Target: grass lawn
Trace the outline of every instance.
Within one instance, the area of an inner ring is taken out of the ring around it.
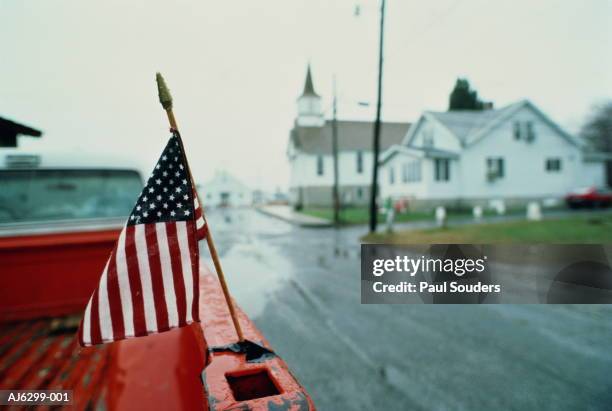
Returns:
[[[428,243],[450,244],[457,243],[608,243],[612,242],[612,215],[601,215],[573,217],[561,219],[553,219],[536,222],[521,221],[456,227],[421,230],[400,231],[389,234],[379,233],[365,236],[361,239],[366,242],[379,243],[405,244]]]
[[[360,207],[343,208],[340,212],[340,219],[342,224],[365,224],[369,222],[369,209]],[[415,212],[396,215],[396,221],[402,222],[409,221],[415,221],[427,219],[433,219],[433,213],[421,211],[419,212]],[[331,221],[333,218],[333,209],[329,208],[313,208],[301,210],[301,213],[312,216],[326,219]],[[386,216],[382,214],[378,214],[378,221],[382,223],[385,221]]]
[[[367,224],[369,221],[369,209],[366,207],[351,207],[340,210],[340,219],[342,224]],[[434,220],[434,211],[409,211],[409,212],[395,215],[395,222],[401,222],[430,220]],[[329,208],[311,208],[300,211],[304,214],[329,220],[333,220],[333,209]],[[472,209],[462,209],[458,210],[448,209],[447,212],[448,219],[464,217],[472,217]],[[510,209],[506,214],[521,213],[526,212],[521,209]],[[378,222],[383,223],[386,221],[386,215],[378,213]],[[495,211],[489,210],[484,210],[483,215],[493,215]]]

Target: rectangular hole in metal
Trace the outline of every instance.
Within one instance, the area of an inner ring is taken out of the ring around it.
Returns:
[[[281,393],[265,368],[246,373],[226,374],[226,378],[232,391],[234,398],[238,401],[243,401],[277,395]]]

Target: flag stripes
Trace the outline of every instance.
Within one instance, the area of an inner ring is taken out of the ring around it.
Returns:
[[[197,195],[194,199],[194,207],[195,213],[194,211],[196,222],[196,235],[198,240],[205,238],[207,234],[207,229],[206,222],[204,218],[202,208],[199,203]]]
[[[145,322],[146,326],[144,335],[157,329],[157,316],[149,260],[147,249],[145,225],[135,225],[133,230],[134,232],[134,246],[136,250],[137,262],[136,267],[138,267],[139,276],[142,288],[144,308]],[[137,329],[142,331],[142,328]]]
[[[196,221],[174,221],[128,226],[124,228],[102,274],[99,286],[94,292],[86,308],[79,332],[80,345],[88,346],[130,337],[157,333],[198,321],[198,255],[196,239]]]

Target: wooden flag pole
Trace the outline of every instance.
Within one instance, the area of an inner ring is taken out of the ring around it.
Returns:
[[[239,342],[245,341],[238,318],[225,278],[218,254],[215,246],[210,228],[206,219],[205,214],[202,210],[202,214],[207,230],[206,240],[222,289],[238,338]],[[156,77],[160,102],[167,113],[169,123],[172,130],[178,131],[177,125],[173,110],[172,98],[163,78],[161,74],[157,73]],[[203,204],[200,199],[198,194],[194,186],[194,191],[198,201],[203,210]],[[190,167],[187,161],[187,168],[193,185],[193,178]],[[181,140],[180,142],[184,155],[186,153]]]

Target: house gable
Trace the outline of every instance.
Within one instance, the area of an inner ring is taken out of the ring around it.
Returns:
[[[501,114],[495,118],[484,127],[469,137],[466,142],[467,147],[473,145],[493,134],[495,130],[501,127],[513,127],[514,121],[531,121],[537,124],[537,128],[545,127],[571,145],[578,147],[582,146],[581,142],[563,129],[532,103],[526,99],[505,108]]]
[[[461,143],[452,132],[435,118],[431,113],[425,112],[419,119],[415,127],[411,127],[408,133],[404,139],[404,145],[408,147],[422,149],[431,148],[453,152],[457,152],[461,150]]]

